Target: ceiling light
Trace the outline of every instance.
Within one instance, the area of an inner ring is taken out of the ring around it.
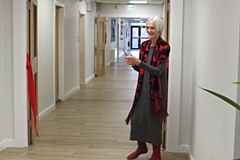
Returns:
[[[147,1],[129,1],[129,3],[147,3]]]

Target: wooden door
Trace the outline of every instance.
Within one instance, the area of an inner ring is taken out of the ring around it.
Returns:
[[[97,32],[97,36],[96,59],[96,65],[97,71],[96,76],[100,76],[105,75],[105,65],[106,67],[105,62],[105,37],[106,39],[105,34],[106,30],[105,21],[106,18],[102,17],[98,17],[96,18]]]
[[[29,103],[28,108],[28,140],[29,144],[32,144],[34,142],[36,135],[35,129],[34,126],[34,117],[37,121],[37,128],[36,128],[38,131],[38,100],[37,98],[38,88],[38,48],[37,34],[38,32],[37,19],[38,13],[37,15],[38,10],[37,5],[38,0],[28,0],[27,3],[28,8],[27,21],[28,24],[27,25],[27,49],[29,54],[34,80],[36,95],[36,117],[35,118],[34,115],[31,107]]]

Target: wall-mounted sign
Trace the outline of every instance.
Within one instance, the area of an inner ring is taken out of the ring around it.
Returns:
[[[126,8],[130,10],[132,10],[136,7],[133,5],[126,5]]]

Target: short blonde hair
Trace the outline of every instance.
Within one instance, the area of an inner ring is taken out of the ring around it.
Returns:
[[[165,27],[165,23],[163,19],[164,18],[156,17],[151,17],[147,20],[146,25],[147,25],[150,20],[154,21],[155,23],[156,29],[161,36],[162,34],[162,33]]]

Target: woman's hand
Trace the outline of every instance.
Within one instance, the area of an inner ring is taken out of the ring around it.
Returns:
[[[138,66],[141,62],[141,60],[140,60],[136,57],[132,55],[128,56],[124,56],[124,62],[129,65],[133,65],[131,66],[137,65]]]

